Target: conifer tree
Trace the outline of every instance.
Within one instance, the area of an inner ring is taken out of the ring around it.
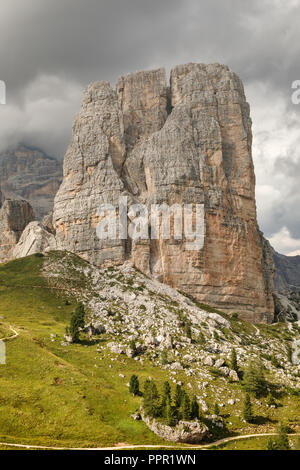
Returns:
[[[267,386],[262,367],[263,366],[259,363],[250,362],[245,372],[244,377],[244,385],[247,392],[254,394],[257,398],[266,394]]]
[[[182,411],[183,415],[183,419],[187,420],[191,419],[191,406],[190,399],[187,393],[184,393],[183,404],[183,409]]]
[[[183,391],[181,385],[177,384],[176,387],[175,392],[175,396],[174,400],[175,402],[175,406],[177,409],[181,407],[183,399]]]
[[[196,396],[194,396],[192,401],[191,408],[191,418],[194,419],[198,419],[199,417],[199,407]]]
[[[176,411],[172,405],[170,400],[168,399],[167,398],[166,409],[166,415],[167,425],[170,426],[175,426],[176,424]]]
[[[84,318],[85,314],[84,307],[82,303],[83,302],[79,302],[76,307],[71,317],[69,332],[71,336],[73,342],[76,343],[79,341],[79,333],[80,333],[79,329],[84,327]]]
[[[171,389],[170,385],[168,381],[165,381],[163,385],[162,397],[162,401],[161,405],[162,413],[163,416],[166,416],[167,412],[167,403],[171,403],[172,400],[171,395]]]
[[[278,435],[275,439],[276,446],[276,450],[290,450],[290,447],[289,440],[286,427],[283,425],[281,423],[278,431]]]
[[[218,416],[220,415],[220,409],[218,404],[216,403],[215,402],[214,410],[214,414]]]
[[[153,380],[146,380],[144,388],[144,392],[143,407],[146,414],[152,417],[158,417],[160,414],[160,410],[159,395],[156,384],[155,384]]]
[[[245,399],[244,403],[243,416],[246,422],[251,423],[253,422],[254,418],[253,414],[251,401],[249,393],[248,395],[247,393]]]
[[[139,381],[137,376],[136,375],[132,375],[130,381],[129,392],[133,394],[134,395],[138,395],[140,394],[139,385]]]
[[[238,372],[238,367],[236,351],[234,348],[231,350],[230,363],[230,368],[235,371]]]
[[[168,364],[168,354],[167,349],[164,349],[162,352],[161,357],[162,365],[164,365]]]

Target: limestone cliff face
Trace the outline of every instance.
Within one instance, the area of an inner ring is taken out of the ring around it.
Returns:
[[[237,311],[245,318],[253,322],[271,321],[273,317],[273,264],[257,224],[255,198],[255,179],[251,151],[252,139],[249,109],[240,79],[224,65],[187,64],[173,68],[169,87],[167,83],[164,69],[130,74],[119,79],[114,91],[107,82],[97,82],[87,88],[80,113],[75,120],[72,139],[64,161],[64,179],[55,199],[53,220],[58,248],[73,251],[99,266],[108,263],[121,263],[130,258],[137,268],[172,286],[188,292],[200,300],[230,312]],[[99,240],[96,234],[96,227],[99,221],[97,209],[102,202],[117,206],[120,195],[127,195],[129,203],[160,204],[205,204],[205,240],[202,250],[189,251],[184,240],[151,240],[136,241],[124,240]]]
[[[19,199],[25,199],[30,202],[34,210],[37,219],[42,219],[42,217],[52,210],[54,197],[62,181],[62,166],[60,162],[48,156],[42,151],[23,146],[20,146],[15,149],[4,152],[0,154],[0,181],[3,194],[6,198],[14,200]]]

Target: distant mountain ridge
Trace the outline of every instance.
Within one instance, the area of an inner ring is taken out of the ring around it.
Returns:
[[[278,292],[293,291],[300,291],[300,256],[287,256],[280,254],[273,250],[273,257],[275,265],[275,279],[274,277],[275,288]]]
[[[62,163],[46,154],[41,150],[23,145],[19,145],[17,148],[5,151],[0,154],[0,181],[2,196],[6,199],[25,199],[30,203],[34,210],[36,219],[40,220],[52,210],[54,197],[62,181]]]

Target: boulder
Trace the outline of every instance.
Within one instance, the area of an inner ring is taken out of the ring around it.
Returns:
[[[237,372],[233,370],[230,370],[230,371],[229,375],[232,380],[236,382],[240,381],[239,380],[239,378]]]
[[[223,359],[219,359],[215,362],[214,366],[217,368],[220,368],[224,366],[225,362],[225,360]]]
[[[228,377],[230,374],[230,370],[229,368],[225,366],[226,367],[220,367],[219,370],[221,371],[224,376]]]
[[[203,360],[203,364],[207,366],[211,366],[210,367],[214,366],[215,361],[214,360],[212,357],[208,356]]]
[[[13,251],[13,258],[19,258],[24,257],[36,253],[44,253],[50,250],[56,250],[56,241],[54,235],[45,229],[40,222],[35,221],[28,224],[22,234],[20,239],[18,243],[15,247]]]
[[[170,365],[170,369],[175,370],[182,370],[183,368],[180,362],[175,362]]]
[[[196,444],[200,443],[203,439],[208,433],[208,429],[206,425],[198,420],[190,422],[191,421],[180,421],[176,426],[172,427],[166,425],[161,423],[154,419],[146,416],[142,411],[141,413],[142,419],[152,432],[153,432],[160,437],[168,441],[184,443]]]

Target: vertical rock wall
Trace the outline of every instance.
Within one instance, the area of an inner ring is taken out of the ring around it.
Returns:
[[[80,113],[73,124],[73,136],[64,161],[64,179],[55,199],[53,220],[58,248],[72,251],[99,266],[108,263],[121,263],[130,258],[138,268],[168,284],[188,292],[203,302],[211,304],[230,312],[237,311],[247,320],[255,322],[273,320],[273,266],[257,224],[255,198],[255,179],[251,152],[252,136],[249,109],[240,79],[225,66],[218,65],[188,64],[175,67],[171,73],[170,88],[167,84],[164,69],[130,74],[119,79],[114,91],[107,82],[98,82],[87,88]],[[203,249],[194,251],[187,250],[185,240],[145,240],[136,242],[128,240],[98,240],[96,228],[100,218],[96,211],[101,203],[108,203],[117,206],[120,195],[127,196],[129,203],[158,204],[205,204],[205,240]]]

